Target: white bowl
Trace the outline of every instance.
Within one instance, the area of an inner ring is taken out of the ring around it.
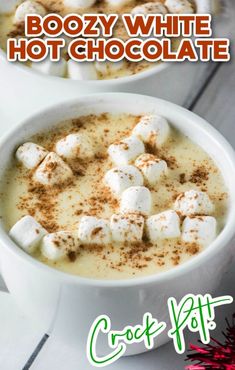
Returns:
[[[57,102],[62,99],[75,97],[86,94],[100,92],[127,92],[144,94],[162,98],[183,105],[189,94],[195,86],[202,71],[204,71],[204,63],[199,62],[195,63],[186,62],[180,63],[160,63],[149,69],[140,73],[130,76],[122,77],[118,79],[91,81],[79,81],[44,75],[32,69],[20,64],[6,63],[5,54],[0,51],[0,73],[5,81],[3,100],[11,97],[13,86],[15,96],[26,97],[19,102],[15,102],[15,110],[19,112],[19,115],[34,112],[38,109],[44,108],[48,101],[53,102]],[[199,13],[211,13],[213,9],[213,0],[196,0]],[[31,103],[28,105],[28,95],[30,91]]]
[[[39,262],[21,250],[9,237],[1,223],[0,228],[0,252],[1,270],[9,290],[22,310],[47,332],[51,332],[69,345],[79,346],[85,350],[85,345],[89,329],[95,318],[101,314],[108,314],[112,321],[112,327],[120,331],[124,326],[140,324],[144,313],[151,312],[154,317],[169,324],[169,319],[167,313],[167,298],[173,296],[178,300],[188,293],[213,293],[232,260],[234,253],[232,239],[235,233],[235,155],[233,150],[226,140],[211,126],[201,118],[190,112],[174,104],[154,98],[139,95],[127,94],[97,94],[81,98],[51,107],[21,123],[0,141],[0,179],[4,176],[4,172],[18,145],[32,135],[61,121],[87,114],[98,114],[103,112],[139,114],[148,113],[156,113],[164,115],[171,123],[198,144],[203,147],[214,160],[222,173],[230,195],[230,206],[225,227],[215,241],[204,251],[187,262],[165,272],[151,276],[126,280],[114,281],[96,280],[69,275],[51,268]],[[131,355],[141,353],[147,349],[140,343],[129,347],[127,354]],[[104,335],[99,337],[100,353],[107,352],[107,339]],[[169,340],[166,330],[159,338],[157,343],[158,347]]]

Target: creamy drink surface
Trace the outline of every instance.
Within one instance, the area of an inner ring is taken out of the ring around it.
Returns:
[[[126,4],[118,8],[113,8],[104,0],[97,1],[92,7],[80,9],[72,9],[64,6],[63,1],[41,0],[39,2],[44,6],[49,13],[56,13],[64,16],[71,13],[82,14],[94,14],[98,13],[111,14],[123,14],[130,13],[133,8],[137,6],[150,2],[147,0],[137,0],[127,1]],[[121,68],[114,68],[104,72],[99,69],[97,72],[97,79],[115,79],[136,74],[150,68],[157,64],[145,61],[139,62],[132,62],[125,60]],[[13,37],[24,37],[24,24],[14,24],[14,13],[10,14],[4,15],[0,15],[0,48],[6,51],[7,39]],[[114,29],[115,31],[113,36],[124,40],[130,39],[120,19]],[[179,38],[171,38],[172,50],[176,50],[179,44]],[[68,56],[66,48],[65,48],[62,57],[67,60]],[[191,1],[193,8],[196,11],[195,1]],[[65,75],[59,77],[69,77],[65,72]],[[163,5],[166,0],[160,0]],[[29,67],[30,63],[28,63]]]
[[[84,163],[75,163],[73,168],[75,175],[73,182],[65,186],[59,186],[50,190],[44,187],[36,185],[32,179],[32,173],[13,159],[10,168],[6,173],[4,183],[1,184],[1,215],[8,231],[23,215],[31,215],[46,228],[49,233],[61,230],[73,230],[76,234],[79,221],[83,215],[91,215],[109,219],[113,213],[118,213],[119,202],[104,184],[103,179],[106,171],[114,167],[107,154],[107,148],[114,142],[128,136],[140,117],[129,115],[112,115],[104,113],[98,116],[92,115],[65,122],[57,126],[52,130],[33,137],[31,141],[41,145],[52,152],[58,140],[72,133],[88,133],[96,145],[97,151],[96,157]],[[34,255],[38,260],[58,269],[73,274],[85,277],[104,279],[119,279],[139,277],[158,273],[172,268],[186,261],[201,252],[203,248],[197,245],[184,243],[181,239],[171,239],[159,240],[156,245],[152,245],[147,239],[139,244],[131,245],[120,245],[113,243],[107,246],[81,246],[79,255],[72,262],[68,257],[56,262],[48,261],[38,250]],[[158,182],[150,188],[153,199],[152,215],[173,208],[174,201],[179,193],[192,189],[201,190],[207,193],[215,205],[215,211],[213,215],[218,221],[218,233],[223,228],[226,216],[228,194],[222,177],[219,170],[203,149],[198,146],[171,126],[171,134],[165,145],[154,153],[159,157],[165,159],[168,165],[168,174]]]

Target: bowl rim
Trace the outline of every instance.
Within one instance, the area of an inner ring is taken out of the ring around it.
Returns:
[[[230,202],[229,207],[229,212],[224,229],[220,233],[210,246],[196,256],[195,256],[188,261],[166,271],[141,277],[136,277],[128,279],[113,280],[97,279],[79,276],[60,271],[41,262],[25,252],[11,240],[8,234],[4,229],[2,223],[0,226],[0,257],[1,255],[1,250],[4,249],[25,263],[40,270],[45,273],[52,275],[55,279],[74,284],[98,287],[115,288],[136,286],[140,286],[153,283],[157,284],[163,281],[169,281],[183,275],[200,266],[203,262],[210,261],[210,258],[217,254],[229,244],[235,234],[235,202]],[[80,97],[55,104],[42,110],[20,122],[0,139],[0,150],[14,137],[28,126],[30,126],[35,119],[46,119],[47,114],[57,110],[59,105],[61,109],[65,109],[74,105],[83,104],[90,104],[94,101],[101,101],[105,102],[108,98],[118,102],[118,98],[127,100],[139,98],[144,104],[144,101],[154,104],[163,105],[169,109],[174,110],[175,114],[182,115],[193,120],[195,126],[199,127],[200,131],[205,134],[210,135],[213,139],[219,145],[234,174],[232,178],[235,188],[235,153],[232,147],[224,137],[212,126],[206,121],[194,113],[182,107],[170,102],[160,99],[139,94],[121,93],[98,93]]]

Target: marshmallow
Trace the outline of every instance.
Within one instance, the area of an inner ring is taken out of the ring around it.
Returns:
[[[97,74],[96,70],[94,66],[94,63],[90,62],[77,62],[71,59],[67,62],[68,64],[68,76],[70,79],[79,80],[96,80],[97,78]]]
[[[129,166],[123,166],[114,168],[108,171],[105,175],[104,180],[106,184],[111,190],[115,195],[119,196],[121,195],[123,191],[132,186],[142,186],[143,184],[143,177],[140,171],[135,167],[131,165],[127,165]]]
[[[66,159],[74,159],[79,158],[84,159],[93,157],[95,153],[94,152],[93,144],[89,137],[86,135],[81,133],[77,133],[75,134],[71,134],[62,139],[56,143],[56,153],[60,156]]]
[[[71,178],[72,178],[73,174],[72,170],[70,168],[56,153],[50,152],[45,158],[38,168],[37,169],[34,175],[34,180],[37,182],[41,183],[42,185],[46,185],[50,186],[57,185],[63,183]]]
[[[150,154],[143,154],[137,158],[135,162],[135,166],[141,170],[146,180],[150,185],[154,185],[161,177],[167,173],[167,163],[163,160],[159,159],[155,156]]]
[[[107,0],[108,4],[112,7],[117,8],[124,6],[131,2],[133,0]]]
[[[22,145],[18,148],[16,152],[16,156],[17,160],[23,164],[26,168],[31,169],[32,169],[38,166],[46,156],[49,152],[41,146],[34,143],[28,142]]]
[[[192,4],[190,1],[186,0],[166,0],[165,3],[165,5],[171,13],[176,14],[192,14],[194,13],[194,9]]]
[[[180,219],[176,212],[171,210],[167,211],[165,211],[156,215],[154,215],[148,218],[146,222],[146,229],[147,235],[150,240],[152,243],[156,243],[159,239],[165,239],[178,238],[180,235]]]
[[[95,217],[91,216],[85,216],[81,218],[78,228],[78,236],[81,242],[85,244],[90,244],[105,245],[110,243],[111,241],[111,233],[110,229],[109,222],[103,219],[99,219]]]
[[[141,242],[143,236],[144,226],[144,217],[140,215],[136,214],[113,214],[110,221],[110,226],[114,242],[122,243],[127,242],[132,243]]]
[[[110,156],[113,162],[117,165],[124,165],[124,166],[135,160],[139,155],[145,152],[145,148],[143,142],[135,136],[131,136],[115,144],[110,145],[108,149],[108,153]]]
[[[33,217],[29,216],[25,216],[19,220],[11,229],[9,232],[10,237],[11,237],[14,242],[28,253],[33,253],[36,249],[38,247],[39,243],[43,237],[43,236],[47,234],[47,232]]]
[[[131,14],[135,15],[142,14],[146,15],[149,14],[161,14],[166,15],[168,12],[166,8],[160,1],[155,1],[157,2],[150,2],[137,6],[132,9]]]
[[[214,210],[214,206],[211,201],[208,195],[204,192],[199,191],[195,190],[189,190],[184,193],[180,194],[177,198],[175,202],[174,209],[180,213],[180,214],[185,216],[196,215],[207,215],[211,214]]]
[[[198,244],[202,246],[207,246],[212,243],[216,236],[217,223],[215,218],[210,216],[198,216],[196,217],[186,217],[183,223],[182,230],[182,240],[189,243],[194,243]]]
[[[145,142],[157,147],[163,145],[167,139],[168,138],[170,129],[167,120],[163,117],[156,115],[146,115],[148,116],[143,116],[139,122],[134,128],[132,134],[138,137]]]
[[[109,75],[113,73],[117,72],[124,67],[125,64],[123,60],[122,61],[116,62],[111,62],[107,61],[101,62],[95,62],[95,67],[97,71],[104,75]]]
[[[46,59],[40,62],[33,62],[31,65],[32,69],[33,69],[41,73],[58,77],[65,77],[67,73],[67,62],[62,58],[59,60],[61,61],[53,62],[48,59]]]
[[[36,1],[30,0],[26,0],[28,1],[25,1],[17,7],[14,18],[14,23],[16,24],[21,23],[25,21],[25,16],[28,14],[37,14],[42,16],[43,17],[47,14],[46,10],[43,5]]]
[[[150,213],[152,205],[152,198],[149,189],[143,186],[135,186],[127,189],[122,193],[121,200],[120,209],[121,213],[139,213],[145,215],[151,214]]]
[[[64,257],[70,253],[77,253],[78,251],[79,243],[78,238],[74,237],[73,233],[72,233],[68,231],[60,231],[55,233],[47,234],[47,235],[43,237],[41,245],[41,251],[44,257],[45,257],[50,260],[56,261]]]
[[[87,8],[92,6],[97,1],[95,0],[63,0],[64,6],[68,7],[72,9]]]

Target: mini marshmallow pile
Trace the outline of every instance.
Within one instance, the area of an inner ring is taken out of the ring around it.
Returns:
[[[19,162],[28,169],[35,171],[33,175],[33,180],[37,183],[39,183],[45,186],[52,186],[57,185],[66,181],[73,177],[73,173],[71,169],[63,160],[60,156],[53,152],[49,152],[44,148],[34,143],[28,142],[22,145],[17,149],[16,153],[16,157]]]
[[[180,195],[177,199],[174,206],[175,210],[168,210],[155,215],[150,216],[152,204],[151,193],[145,186],[135,186],[123,191],[119,213],[113,214],[109,220],[99,218],[92,216],[83,216],[79,222],[77,232],[61,231],[49,234],[32,216],[26,216],[19,220],[12,228],[9,233],[10,236],[15,243],[28,253],[32,255],[39,247],[43,256],[50,260],[55,261],[59,260],[71,254],[78,255],[80,246],[83,245],[97,245],[102,246],[109,245],[113,242],[122,244],[126,243],[130,244],[143,242],[144,232],[148,239],[153,245],[157,245],[159,240],[181,238],[184,242],[197,244],[206,247],[216,238],[216,219],[207,213],[214,211],[214,206],[206,193],[193,190],[188,191]],[[179,214],[183,219],[182,226]]]
[[[16,152],[16,157],[19,162],[29,170],[34,170],[33,179],[35,182],[45,186],[52,186],[64,183],[73,177],[73,173],[68,163],[73,160],[77,159],[84,160],[91,158],[95,155],[95,150],[92,142],[88,136],[81,133],[67,135],[67,136],[56,143],[55,152],[49,152],[41,146],[31,142],[25,143],[18,148]]]
[[[192,3],[188,0],[165,0],[164,4],[159,0],[154,1],[145,3],[146,4],[139,5],[133,8],[131,13],[135,15],[136,14],[161,14],[165,15],[169,13],[178,14],[190,14],[194,13],[194,9]],[[112,7],[117,9],[130,4],[133,0],[107,0],[107,3]],[[85,4],[85,0],[64,0],[65,3],[74,3],[75,7],[77,2],[84,1]],[[93,4],[96,2],[93,0]]]
[[[76,80],[97,80],[99,77],[99,73],[106,76],[117,72],[125,67],[125,61],[121,61],[114,63],[108,61],[91,63],[92,62],[76,62],[71,59],[67,61],[63,58],[56,62],[53,62],[48,58],[40,62],[32,62],[31,67],[35,70],[41,73],[58,77],[65,77]],[[182,14],[186,13],[190,14],[195,12],[190,1],[186,0],[166,0],[164,5],[161,1],[156,1],[147,3],[134,7],[131,12],[133,15],[140,14],[164,14],[171,13]],[[25,0],[16,9],[14,17],[14,24],[18,25],[24,22],[26,14],[36,14],[44,16],[48,13],[47,9],[39,2],[34,0]],[[94,5],[97,0],[63,0],[64,6],[72,10],[85,9]],[[131,2],[131,0],[107,0],[107,3],[113,8],[119,8]]]
[[[10,230],[9,234],[13,241],[25,251],[29,254],[33,254],[39,247],[43,256],[50,260],[55,261],[73,253],[76,255],[79,253],[79,248],[80,244],[78,239],[75,234],[69,231],[60,231],[53,233],[49,233],[32,217],[27,215],[20,219]]]
[[[166,0],[164,4],[161,1],[157,0],[156,1],[150,2],[134,7],[131,12],[133,15],[142,14],[146,15],[149,14],[160,14],[165,15],[169,13],[178,14],[192,14],[194,13],[194,9],[191,2],[188,0]]]
[[[192,4],[189,0],[165,0],[164,5],[160,0],[156,0],[153,2],[149,2],[139,6],[137,6],[132,10],[132,14],[165,14],[169,13],[184,14],[192,14],[194,11]],[[47,15],[47,10],[39,1],[31,0],[25,0],[18,6],[15,12],[14,19],[15,24],[21,23],[25,21],[25,16],[28,14],[37,14],[43,16]],[[96,4],[96,0],[63,0],[63,5],[71,10],[77,10],[86,9]],[[106,0],[108,5],[113,8],[120,8],[129,4],[133,1],[131,0]]]
[[[184,193],[180,194],[176,200],[174,208],[180,215],[184,217],[182,228],[182,240],[189,243],[195,243],[204,246],[208,246],[216,238],[217,232],[217,222],[215,218],[210,215],[214,212],[214,206],[209,197],[206,193],[194,190],[189,190]]]
[[[71,59],[67,61],[62,57],[59,62],[53,62],[48,58],[40,62],[32,62],[31,67],[35,70],[41,73],[57,77],[66,77],[70,79],[77,80],[97,80],[99,77],[99,72],[103,75],[109,75],[117,72],[122,69],[125,65],[125,61],[113,62],[103,61],[105,62],[77,62]]]
[[[170,128],[168,122],[164,117],[154,114],[148,115],[142,117],[132,131],[132,135],[116,143],[109,146],[108,153],[112,161],[117,167],[113,168],[106,173],[104,179],[105,183],[115,195],[119,197],[127,188],[134,186],[141,186],[145,183],[152,186],[156,185],[161,178],[163,176],[167,174],[167,163],[163,160],[158,158],[154,155],[145,152],[145,145],[150,145],[154,149],[161,147],[165,143],[169,136],[170,132]]]
[[[190,14],[194,13],[194,9],[192,3],[188,0],[165,0],[164,5],[160,0],[156,0],[153,2],[149,2],[142,5],[139,5],[132,9],[132,14],[161,14],[166,15],[167,13],[180,14]],[[47,9],[39,1],[31,0],[25,0],[17,7],[15,12],[14,19],[14,24],[19,24],[24,22],[27,14],[37,14],[43,17],[48,13]],[[77,10],[86,9],[96,4],[96,0],[63,0],[64,6],[69,8],[71,10]],[[118,9],[132,2],[132,0],[105,0],[110,7]]]
[[[216,219],[211,216],[214,211],[214,206],[206,193],[193,189],[180,194],[175,201],[174,208],[151,216],[153,205],[151,192],[147,186],[157,184],[162,176],[167,174],[167,163],[151,154],[145,153],[145,143],[157,148],[165,143],[170,133],[170,128],[166,119],[157,115],[149,115],[141,118],[133,130],[131,136],[117,143],[110,145],[108,152],[113,162],[118,166],[110,170],[105,174],[104,181],[115,197],[119,198],[119,210],[108,220],[90,216],[83,216],[79,223],[77,232],[63,231],[50,234],[31,216],[25,216],[14,225],[9,233],[12,239],[23,249],[28,253],[32,253],[39,247],[43,255],[50,260],[56,261],[72,253],[78,255],[80,245],[108,245],[112,243],[141,243],[145,235],[154,246],[159,240],[181,238],[184,242],[207,246],[216,238],[217,230]],[[36,169],[33,179],[44,185],[52,185],[65,181],[73,175],[72,171],[65,161],[70,161],[77,158],[87,159],[92,157],[95,153],[91,140],[82,134],[70,134],[56,143],[55,147],[56,153],[50,152],[40,146],[33,143],[26,143],[19,147],[16,153],[18,159],[27,169]]]
[[[106,62],[97,62],[93,63],[89,62],[84,62],[80,63],[72,60],[73,59],[68,60],[68,61],[63,58],[56,62],[53,62],[48,58],[40,62],[32,62],[31,65],[32,68],[37,71],[44,74],[59,77],[67,77],[71,79],[78,80],[98,80],[98,73],[105,75],[117,72],[124,67],[125,63],[124,60],[116,63]],[[14,24],[18,25],[24,22],[26,14],[37,14],[43,16],[47,15],[47,10],[40,2],[32,0],[26,0],[17,7],[14,18]],[[64,5],[72,9],[87,8],[91,6],[96,2],[93,0],[64,0]],[[64,36],[66,42],[66,36]]]
[[[142,243],[144,234],[153,245],[157,245],[159,240],[181,238],[184,242],[197,244],[206,247],[216,238],[216,233],[217,226],[216,219],[209,215],[214,211],[214,207],[210,199],[206,193],[195,190],[186,191],[177,198],[174,206],[174,210],[168,210],[155,215],[151,215],[152,205],[152,199],[150,190],[143,186],[131,186],[122,193],[119,211],[119,213],[112,215],[109,221],[91,216],[82,217],[78,227],[78,237],[82,244],[91,244],[106,245],[113,242],[118,243]]]
[[[63,58],[56,62],[53,62],[48,58],[40,62],[32,62],[31,67],[35,70],[41,73],[58,77],[67,77],[71,79],[78,80],[98,80],[98,73],[106,75],[117,72],[124,67],[125,63],[124,60],[116,63],[106,62],[98,62],[92,63],[84,62],[80,63],[72,60],[72,59],[67,61]],[[18,6],[15,12],[14,19],[14,24],[17,25],[22,24],[25,20],[25,16],[28,14],[37,14],[43,16],[47,15],[47,10],[40,2],[32,0],[26,0]],[[87,8],[93,5],[96,2],[93,0],[64,0],[64,5],[69,8],[74,9]],[[66,42],[67,41],[66,36],[64,36]]]
[[[166,162],[151,154],[145,153],[145,143],[156,149],[162,146],[168,138],[170,133],[170,126],[165,118],[157,115],[143,116],[134,128],[130,137],[126,138],[119,142],[111,145],[108,149],[108,153],[112,161],[117,167],[113,168],[106,173],[104,177],[104,182],[110,189],[115,197],[120,198],[120,216],[113,215],[112,218],[116,219],[116,227],[113,234],[118,233],[129,235],[125,241],[129,242],[133,241],[130,231],[124,228],[123,218],[121,226],[118,221],[121,217],[125,217],[125,226],[127,223],[134,225],[139,224],[138,233],[136,230],[137,241],[141,241],[143,237],[144,223],[146,218],[145,232],[149,240],[155,245],[159,239],[179,238],[181,236],[182,240],[186,242],[195,243],[206,246],[212,242],[216,236],[216,219],[210,216],[214,210],[214,206],[206,193],[192,190],[180,195],[176,200],[174,210],[168,210],[156,215],[150,216],[152,207],[152,198],[151,193],[147,186],[154,186],[158,183],[162,176],[166,176],[168,171]],[[135,216],[142,217],[142,222],[134,220]],[[115,226],[114,222],[111,221],[111,232]],[[183,219],[182,230],[181,229],[181,219]]]

